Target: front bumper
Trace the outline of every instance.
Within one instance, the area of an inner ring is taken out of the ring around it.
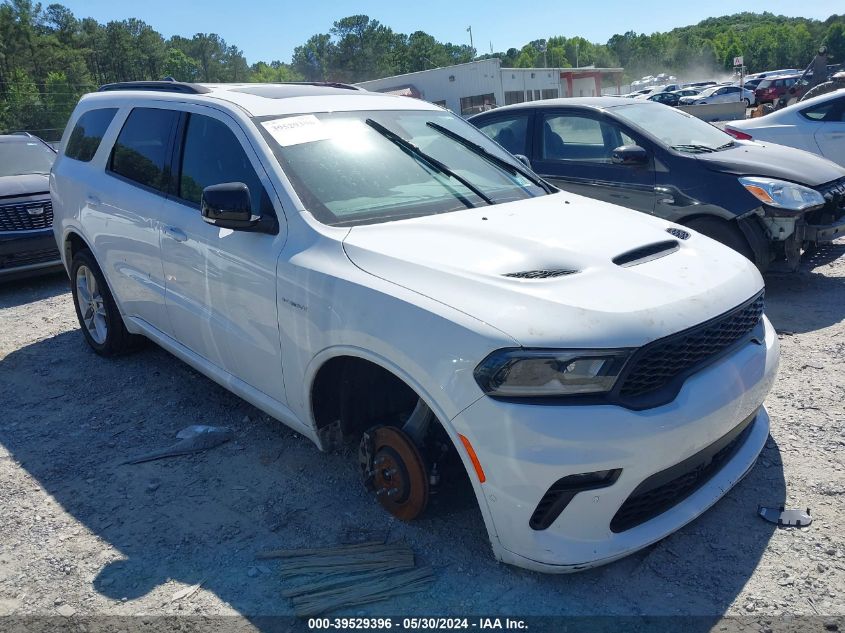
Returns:
[[[805,241],[814,242],[822,242],[831,241],[845,235],[845,216],[833,223],[824,225],[807,225],[805,228],[804,237]]]
[[[62,264],[52,228],[44,229],[0,232],[0,278],[5,278],[62,269]]]
[[[769,418],[761,405],[775,378],[780,347],[771,324],[765,319],[765,339],[761,342],[751,342],[689,378],[673,402],[653,409],[634,411],[611,405],[580,406],[538,405],[503,402],[486,397],[474,403],[453,420],[456,431],[470,439],[488,480],[479,486],[484,498],[482,503],[496,557],[505,562],[540,571],[559,573],[570,572],[607,563],[656,542],[693,520],[718,500],[751,469],[768,436]],[[694,456],[720,439],[757,412],[734,451],[702,486],[661,513],[631,528],[616,532],[609,527],[618,510],[643,481]],[[528,524],[541,499],[553,483],[568,475],[622,469],[617,481],[606,487],[576,494],[555,521],[546,529],[534,530]]]

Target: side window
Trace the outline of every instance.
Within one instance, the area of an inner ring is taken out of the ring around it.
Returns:
[[[264,189],[244,150],[232,131],[223,123],[213,118],[201,115],[191,114],[185,131],[178,191],[179,198],[199,205],[203,189],[207,186],[230,182],[242,182],[249,188],[252,206],[256,210],[266,206],[269,202]]]
[[[623,145],[638,145],[639,143],[620,129],[619,131],[620,139]]]
[[[804,117],[814,121],[832,122],[839,122],[845,120],[845,98],[831,100],[812,106],[800,111]]]
[[[573,114],[553,114],[544,116],[542,131],[542,160],[560,160],[587,161],[595,163],[610,163],[613,150],[622,145],[637,145],[637,141],[625,133],[617,125],[589,117]]]
[[[110,162],[110,170],[117,174],[140,184],[162,191],[166,190],[168,182],[167,174],[165,170],[170,137],[179,113],[173,110],[146,108],[135,108],[130,113],[115,143]]]
[[[76,123],[70,135],[64,152],[67,157],[88,163],[94,156],[107,129],[117,112],[117,108],[94,109],[82,114]]]
[[[601,123],[594,119],[576,115],[548,115],[544,117],[542,133],[542,158],[552,160],[579,160],[601,158],[605,153],[604,140]]]
[[[512,154],[527,154],[527,145],[528,115],[523,115],[514,118],[500,119],[480,124],[478,128]]]

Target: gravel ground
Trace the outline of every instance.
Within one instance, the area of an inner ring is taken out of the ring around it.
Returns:
[[[411,544],[422,562],[434,567],[437,579],[430,592],[395,599],[348,612],[353,615],[743,615],[761,630],[784,614],[845,616],[845,359],[845,241],[823,249],[797,273],[767,277],[768,314],[781,335],[782,359],[779,376],[768,402],[773,434],[751,474],[704,516],[653,547],[608,566],[569,576],[545,576],[495,563],[469,483],[459,482],[438,496],[423,519],[407,525],[391,519],[360,486],[354,453],[320,454],[312,444],[152,345],[137,353],[114,360],[101,359],[89,351],[78,329],[65,279],[62,275],[0,285],[0,614],[78,617],[97,615],[238,614],[249,617],[291,613],[273,561],[257,561],[254,553],[269,548],[332,545],[368,529]],[[179,429],[197,423],[232,426],[236,440],[201,454],[131,466],[119,464],[131,455],[170,444]],[[757,503],[811,507],[814,521],[808,529],[779,529],[755,516]],[[179,591],[202,581],[194,595],[175,599]]]

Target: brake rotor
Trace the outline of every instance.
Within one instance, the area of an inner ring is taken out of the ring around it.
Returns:
[[[380,426],[369,430],[363,436],[359,450],[359,460],[366,487],[374,491],[379,502],[389,513],[404,521],[412,520],[421,514],[427,506],[429,495],[429,481],[426,465],[417,447],[411,438],[399,428],[390,426]]]

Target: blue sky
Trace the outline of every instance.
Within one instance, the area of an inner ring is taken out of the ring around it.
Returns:
[[[73,11],[77,17],[92,17],[102,22],[138,17],[166,36],[177,35],[190,36],[197,32],[215,32],[243,50],[249,62],[279,60],[289,62],[294,48],[315,33],[328,32],[335,19],[362,12],[400,32],[426,31],[441,41],[469,43],[468,25],[472,25],[474,44],[481,54],[489,51],[491,41],[495,51],[521,46],[531,40],[556,35],[581,36],[601,44],[614,34],[631,30],[648,33],[691,24],[706,18],[744,11],[768,11],[783,15],[823,19],[834,13],[845,12],[844,0],[816,0],[807,4],[789,0],[768,0],[764,3],[743,1],[712,0],[705,2],[638,0],[610,0],[588,2],[488,0],[479,1],[429,0],[414,2],[399,0],[359,0],[353,4],[320,0],[297,2],[273,0],[206,0],[199,2],[172,0],[142,0],[130,3],[111,0],[57,0]]]

